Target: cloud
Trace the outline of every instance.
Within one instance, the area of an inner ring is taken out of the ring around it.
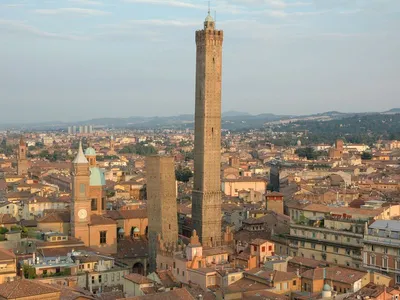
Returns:
[[[99,5],[103,5],[103,3],[99,1],[89,0],[69,0],[69,2],[76,3],[82,5],[93,5],[97,6]]]
[[[72,15],[91,16],[98,16],[110,14],[109,12],[100,10],[93,9],[77,8],[60,8],[56,9],[37,9],[33,11],[38,14],[49,15]]]
[[[87,37],[75,35],[55,33],[41,30],[33,26],[27,24],[21,21],[9,20],[0,19],[0,32],[16,33],[32,35],[38,37],[54,39],[69,40],[79,41],[88,40]]]
[[[0,7],[9,7],[7,8],[21,7],[25,5],[22,3],[11,3],[9,4],[1,4]]]
[[[206,7],[203,5],[199,5],[192,2],[175,0],[122,0],[123,2],[132,3],[138,3],[156,5],[170,6],[175,7],[189,8],[202,9]]]
[[[242,5],[248,5],[267,6],[273,8],[278,8],[282,9],[290,7],[294,7],[309,6],[313,4],[312,2],[289,2],[282,0],[233,0],[232,3],[236,3]]]

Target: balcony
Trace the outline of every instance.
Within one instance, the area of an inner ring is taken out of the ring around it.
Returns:
[[[371,243],[377,244],[390,246],[395,247],[400,247],[400,240],[396,239],[381,237],[369,235],[365,235],[364,238],[365,241]]]
[[[318,227],[303,225],[291,223],[290,226],[291,228],[296,229],[312,231],[324,232],[325,233],[336,234],[340,233],[341,235],[359,238],[362,239],[363,237],[363,235],[359,233],[355,233],[351,231],[348,231],[344,229],[334,229],[322,227]]]

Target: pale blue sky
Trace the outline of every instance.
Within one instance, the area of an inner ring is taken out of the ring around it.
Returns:
[[[207,1],[189,0],[0,0],[0,123],[11,122],[60,120],[71,121],[102,117],[126,117],[134,115],[161,116],[194,113],[194,86],[195,54],[194,31],[201,28],[207,12]],[[223,111],[236,110],[254,113],[302,114],[332,110],[347,111],[380,111],[400,106],[400,0],[212,0],[211,5],[217,12],[217,26],[225,32],[223,67]]]

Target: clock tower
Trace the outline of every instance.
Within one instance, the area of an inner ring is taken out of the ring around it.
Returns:
[[[89,244],[89,232],[90,212],[91,204],[89,195],[90,175],[89,163],[83,152],[81,141],[79,145],[78,153],[72,163],[72,171],[71,175],[72,179],[72,196],[71,219],[71,235],[76,238],[82,240],[87,247]]]

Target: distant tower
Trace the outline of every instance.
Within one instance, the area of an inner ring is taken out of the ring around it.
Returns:
[[[20,140],[18,147],[17,162],[17,171],[18,175],[23,176],[27,175],[28,173],[28,168],[27,151],[27,147],[25,142],[23,139],[23,137],[21,137]]]
[[[149,241],[149,272],[155,271],[156,267],[157,242],[158,233],[164,242],[170,244],[176,244],[178,240],[177,204],[176,201],[176,184],[174,162],[172,157],[149,156],[146,160],[147,192],[148,229]]]
[[[110,140],[109,147],[110,149],[107,154],[110,155],[116,155],[115,148],[115,141],[113,135],[111,135]]]
[[[194,185],[192,199],[192,208],[193,226],[197,233],[203,246],[214,246],[220,244],[222,235],[221,224],[221,195],[220,172],[221,148],[221,92],[222,58],[223,31],[215,29],[215,23],[209,12],[204,23],[204,29],[196,31],[196,44],[197,48],[196,61],[195,129],[194,164]]]
[[[80,239],[87,245],[89,245],[89,227],[91,204],[89,198],[90,174],[89,163],[83,152],[81,142],[80,142],[77,156],[75,158],[72,163],[72,195],[71,218],[71,235],[76,238]]]

